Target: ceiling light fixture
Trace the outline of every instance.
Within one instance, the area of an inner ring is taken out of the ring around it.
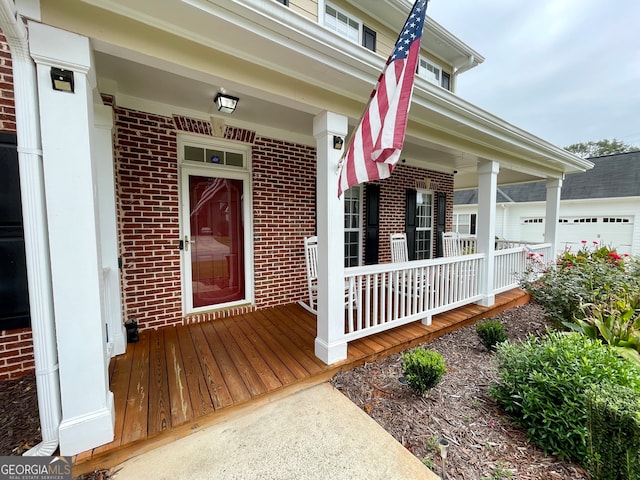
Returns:
[[[217,105],[218,111],[225,113],[233,113],[236,109],[239,99],[240,98],[221,93],[218,93],[214,99],[214,101]]]

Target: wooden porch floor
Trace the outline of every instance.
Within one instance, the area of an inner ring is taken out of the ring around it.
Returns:
[[[128,345],[126,353],[113,359],[109,369],[111,389],[115,395],[115,441],[74,457],[74,476],[100,468],[112,467],[131,457],[180,438],[243,408],[254,408],[257,402],[268,401],[328,380],[337,372],[385,357],[421,343],[427,342],[456,329],[529,301],[529,296],[518,288],[496,296],[496,304],[490,308],[472,305],[434,316],[432,325],[426,326],[416,322],[352,342],[348,346],[348,359],[328,367],[314,355],[315,317],[298,305],[293,304],[210,322],[141,332],[139,342]]]

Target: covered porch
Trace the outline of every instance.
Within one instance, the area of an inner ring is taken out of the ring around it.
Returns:
[[[227,414],[245,408],[253,408],[257,402],[266,402],[328,380],[336,373],[404,350],[529,301],[528,295],[519,289],[512,289],[498,295],[494,306],[486,307],[472,304],[435,315],[430,326],[415,322],[349,342],[347,360],[328,366],[315,356],[316,317],[298,305],[291,304],[214,321],[141,332],[139,343],[129,344],[125,354],[112,358],[109,369],[109,383],[114,395],[116,417],[114,441],[74,457],[74,475],[116,465],[135,455],[173,441],[225,418]]]

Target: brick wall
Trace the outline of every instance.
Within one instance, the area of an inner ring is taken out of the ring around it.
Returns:
[[[315,225],[315,173],[316,169],[315,148],[265,138],[257,137],[253,149],[253,176],[255,291],[256,303],[259,308],[295,302],[304,298],[306,294],[306,273],[303,242],[304,237],[314,235]]]
[[[15,106],[14,101],[12,66],[11,56],[9,47],[3,34],[0,32],[0,130],[4,132],[16,132]]]
[[[20,329],[18,330],[0,331],[0,380],[20,377],[34,370],[33,347],[31,329]],[[0,32],[0,131],[5,132],[16,133],[16,126],[12,66],[11,56],[9,47],[4,36]]]
[[[427,177],[431,182],[434,193],[434,232],[437,224],[437,193],[444,192],[447,196],[447,230],[451,229],[453,206],[453,175],[399,164],[394,170],[391,178],[378,182],[380,186],[380,219],[379,242],[379,261],[382,263],[391,261],[389,239],[391,234],[405,231],[405,193],[407,189],[416,189],[416,182],[424,181]],[[434,239],[432,256],[435,257],[436,238],[434,234]]]
[[[142,329],[182,323],[182,314],[180,272],[180,254],[177,243],[179,236],[178,178],[176,132],[173,119],[127,109],[115,107],[115,139],[116,195],[118,210],[119,247],[123,262],[122,277],[123,307],[126,320],[137,319]]]
[[[0,380],[16,378],[31,372],[34,368],[33,343],[31,329],[24,329],[5,331],[0,331]]]

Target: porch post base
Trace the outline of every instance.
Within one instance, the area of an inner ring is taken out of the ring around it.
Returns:
[[[112,339],[113,349],[110,356],[114,356],[124,354],[126,351],[127,343],[126,330],[124,324],[120,323],[120,327],[115,330],[115,334]]]
[[[328,365],[347,359],[347,342],[337,342],[332,344],[328,344],[323,340],[317,337],[315,340],[315,355]]]
[[[83,415],[69,419],[65,419],[61,422],[59,430],[60,454],[66,456],[72,456],[110,442],[114,439],[114,435],[115,413],[113,399],[113,393],[109,391],[106,400],[106,406],[99,410]]]
[[[481,299],[476,302],[475,303],[481,306],[487,307],[492,306],[495,302],[495,296],[496,295],[492,294],[491,295],[487,295],[485,296]]]
[[[430,326],[432,323],[432,316],[430,315],[426,317],[420,320],[423,325]]]

